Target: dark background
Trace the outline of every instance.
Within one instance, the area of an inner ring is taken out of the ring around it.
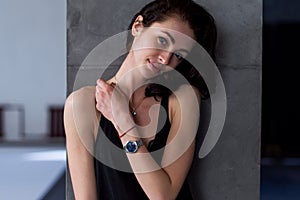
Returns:
[[[300,53],[299,49],[300,43],[300,0],[263,0],[263,52],[262,75],[262,110],[261,153],[261,200],[290,200],[299,199],[300,193],[300,134],[298,126],[300,125],[299,110],[299,83],[300,78],[298,73]]]
[[[300,0],[285,1],[281,0],[265,0],[263,12],[263,53],[262,76],[262,149],[262,157],[300,157],[300,134],[299,127],[300,123],[299,112],[299,77],[300,39]]]

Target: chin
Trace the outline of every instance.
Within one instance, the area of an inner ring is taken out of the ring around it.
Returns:
[[[158,71],[154,70],[154,72],[151,68],[150,69],[148,65],[144,65],[141,69],[140,73],[142,77],[146,79],[147,80],[153,79],[154,78],[160,75],[161,75],[161,71]]]

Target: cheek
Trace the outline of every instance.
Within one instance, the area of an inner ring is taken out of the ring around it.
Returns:
[[[154,55],[155,50],[147,48],[140,48],[138,49],[137,49],[133,51],[135,59],[138,60],[146,60],[150,55],[150,57]]]
[[[145,33],[135,38],[134,43],[133,49],[137,50],[146,49],[159,49],[159,47],[158,42],[157,42],[155,37],[152,35]]]

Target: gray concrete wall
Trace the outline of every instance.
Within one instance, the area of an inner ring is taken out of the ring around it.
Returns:
[[[250,200],[259,199],[260,159],[261,98],[262,30],[262,1],[246,0],[195,0],[206,8],[215,18],[218,30],[217,63],[224,81],[227,97],[227,115],[223,131],[219,140],[209,155],[202,159],[196,157],[189,178],[195,199],[212,200],[226,199],[235,200]],[[81,64],[90,51],[103,40],[126,29],[131,18],[148,0],[104,0],[100,1],[90,0],[69,0],[67,4],[67,38],[67,73],[68,93],[73,91],[75,78]],[[97,78],[91,69],[79,69],[86,70],[86,79],[81,85],[93,84]],[[67,181],[67,193],[68,199],[72,199],[72,187],[68,176]],[[108,75],[114,71],[113,67],[108,70]]]
[[[210,154],[203,159],[196,159],[192,171],[192,182],[195,187],[195,192],[198,199],[203,199],[214,200],[219,199],[242,200],[250,200],[259,199],[260,167],[260,139],[261,117],[261,78],[262,56],[262,1],[246,0],[213,0],[209,1],[203,0],[198,0],[198,2],[206,7],[213,15],[216,21],[219,35],[217,49],[217,64],[221,72],[224,82],[227,95],[227,114],[224,129],[218,142]]]

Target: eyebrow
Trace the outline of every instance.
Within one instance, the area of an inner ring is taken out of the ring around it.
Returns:
[[[169,36],[170,39],[173,44],[175,43],[175,40],[171,34],[165,31],[161,31],[164,33]]]
[[[167,34],[173,44],[175,43],[175,39],[174,38],[170,33],[166,31],[162,31],[164,34],[165,32],[166,36]],[[191,53],[187,50],[185,49],[180,49],[177,51],[182,51],[187,53],[187,54]]]

